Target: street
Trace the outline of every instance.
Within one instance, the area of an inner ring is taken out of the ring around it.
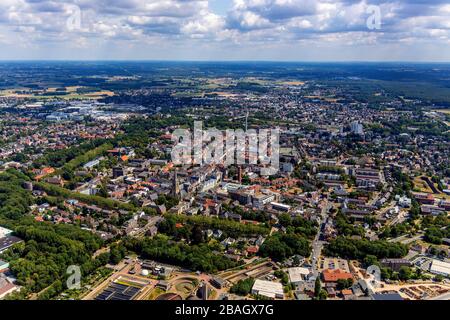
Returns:
[[[326,242],[321,240],[320,241],[321,237],[327,217],[328,217],[328,213],[332,206],[328,202],[328,200],[325,200],[325,203],[322,209],[320,219],[319,225],[319,229],[312,243],[312,250],[310,258],[312,266],[312,270],[315,277],[317,277],[319,273],[319,262],[323,246]]]

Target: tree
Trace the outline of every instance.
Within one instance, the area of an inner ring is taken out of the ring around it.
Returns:
[[[367,255],[364,259],[363,261],[365,266],[368,267],[374,265],[378,265],[379,267],[379,263],[377,257],[373,255]]]
[[[399,270],[399,271],[398,275],[400,280],[405,281],[411,279],[413,277],[413,273],[411,268],[406,266],[402,266]]]
[[[72,170],[70,170],[66,168],[62,170],[62,174],[61,175],[63,179],[69,181],[73,180],[75,176]]]
[[[440,275],[437,275],[432,279],[436,282],[442,282],[444,280],[444,276]]]
[[[259,254],[264,257],[270,257],[277,261],[281,261],[291,256],[296,255],[308,256],[311,250],[310,245],[308,240],[301,236],[296,234],[281,234],[277,233],[267,238],[260,248]]]
[[[426,230],[424,238],[427,242],[439,245],[440,244],[442,244],[442,240],[446,235],[445,231],[440,229],[441,228],[436,227],[432,226],[434,227],[431,227]]]
[[[126,254],[126,248],[122,245],[112,244],[110,250],[110,262],[113,264],[117,264],[124,259],[124,258]]]
[[[315,288],[314,295],[316,299],[319,299],[321,291],[321,282],[319,277],[317,277],[315,281]]]
[[[292,220],[289,214],[284,213],[279,215],[279,222],[281,226],[287,227],[291,225]]]
[[[414,220],[418,218],[421,212],[420,207],[417,202],[414,202],[411,207],[409,211],[409,215],[411,220]]]
[[[91,259],[92,254],[101,247],[103,242],[98,236],[73,225],[56,225],[45,223],[39,223],[30,217],[23,217],[7,226],[12,228],[18,236],[24,240],[25,244],[14,248],[1,258],[6,258],[10,265],[10,270],[15,274],[18,284],[24,287],[27,292],[40,292],[46,288],[38,298],[43,299],[50,299],[65,289],[61,285],[65,279],[67,267],[71,265],[80,265],[84,277],[108,261],[101,255],[95,259]]]
[[[320,300],[326,300],[328,296],[328,294],[326,290],[321,290],[318,298]]]
[[[405,256],[408,251],[408,246],[400,243],[395,243],[382,240],[370,241],[366,239],[354,239],[340,236],[333,240],[324,248],[327,255],[338,256],[348,259],[363,259],[369,255],[375,256],[377,259],[390,258],[399,258]]]
[[[347,289],[351,287],[353,284],[353,279],[338,279],[336,288],[339,290]]]
[[[106,187],[106,185],[102,184],[101,184],[98,192],[98,196],[105,198],[108,198],[108,191]]]
[[[251,181],[248,175],[244,175],[242,178],[242,184],[247,185],[248,185],[252,182]]]
[[[124,238],[123,243],[128,250],[136,252],[144,258],[157,260],[163,262],[182,266],[192,270],[199,270],[211,273],[235,267],[241,264],[232,260],[225,256],[215,252],[213,248],[208,245],[203,243],[198,245],[170,241],[168,237],[164,235],[158,235],[153,238],[135,239],[137,238]]]
[[[195,244],[199,244],[203,242],[205,242],[205,234],[204,234],[202,229],[199,225],[195,225],[192,230],[192,242]]]
[[[251,278],[246,278],[248,279],[240,280],[230,288],[230,292],[238,295],[245,296],[249,294],[250,293],[255,281],[255,279]]]
[[[285,272],[281,270],[278,270],[274,272],[274,274],[277,278],[281,279],[282,284],[286,286],[289,282],[289,278],[286,272]]]

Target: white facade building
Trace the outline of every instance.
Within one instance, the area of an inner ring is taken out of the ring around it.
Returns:
[[[284,298],[284,293],[282,284],[277,282],[268,281],[257,279],[254,284],[252,288],[252,294],[259,295],[270,298],[275,299],[275,298],[282,299]]]

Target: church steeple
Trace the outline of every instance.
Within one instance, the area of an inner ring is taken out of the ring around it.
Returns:
[[[173,178],[172,191],[173,196],[178,196],[180,192],[179,182],[178,181],[177,170],[175,170]]]

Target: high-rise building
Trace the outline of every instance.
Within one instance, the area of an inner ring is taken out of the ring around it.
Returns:
[[[240,183],[242,182],[243,172],[242,166],[238,166],[238,182]]]
[[[362,135],[364,134],[363,125],[356,121],[351,123],[351,132],[358,135]]]
[[[180,188],[178,180],[178,175],[176,170],[175,170],[173,178],[172,193],[173,196],[178,196],[180,192]]]

